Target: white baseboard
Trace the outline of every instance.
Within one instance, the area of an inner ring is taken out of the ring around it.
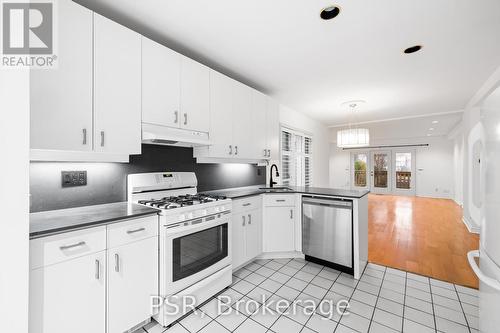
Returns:
[[[478,226],[473,222],[465,216],[463,216],[462,220],[465,225],[470,233],[479,234],[480,232],[480,227]]]
[[[257,258],[260,259],[273,259],[292,258],[301,258],[303,259],[305,257],[303,253],[295,251],[290,251],[292,252],[277,252],[267,253],[263,253]]]

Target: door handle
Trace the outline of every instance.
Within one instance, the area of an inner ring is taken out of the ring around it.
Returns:
[[[242,226],[245,226],[246,222],[245,224],[245,217],[243,214],[242,219],[243,221]]]
[[[235,155],[239,154],[238,153],[238,146],[235,146]]]
[[[480,256],[480,251],[478,250],[474,250],[467,253],[467,257],[469,262],[469,264],[476,275],[480,281],[484,282],[484,283],[492,288],[497,289],[495,290],[500,291],[500,281],[499,281],[484,274],[476,263],[475,258]]]
[[[82,131],[83,133],[83,140],[82,144],[85,145],[87,144],[87,129],[85,128],[84,127]]]
[[[188,114],[186,113],[184,113],[184,125],[187,125],[188,121]]]
[[[229,145],[229,155],[232,155],[233,152],[232,145]]]
[[[248,223],[250,226],[251,222],[251,214],[248,214]]]
[[[119,272],[120,268],[119,263],[120,257],[119,259],[119,254],[116,254],[114,255],[115,259],[115,272]]]
[[[104,147],[105,143],[105,132],[103,131],[100,132],[101,136],[101,147]]]
[[[96,259],[95,262],[95,279],[99,280],[100,278],[100,264],[99,260]]]
[[[178,110],[177,112],[176,110],[174,113],[175,116],[174,123],[178,123],[179,119],[178,120],[179,114]]]

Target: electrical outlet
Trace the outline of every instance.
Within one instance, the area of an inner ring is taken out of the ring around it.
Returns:
[[[68,187],[83,186],[87,185],[87,171],[61,171],[61,183],[62,187]]]

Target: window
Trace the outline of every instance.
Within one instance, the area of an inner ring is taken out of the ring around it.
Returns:
[[[281,157],[282,173],[281,173],[283,185],[302,186],[312,186],[312,137],[302,133],[285,128],[282,128],[281,135]]]

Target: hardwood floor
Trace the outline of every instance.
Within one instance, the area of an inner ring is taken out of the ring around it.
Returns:
[[[469,233],[462,221],[462,209],[453,200],[369,194],[369,261],[375,263],[408,271],[461,285],[478,288],[478,280],[468,264],[466,255],[468,251],[479,248],[479,235]]]

